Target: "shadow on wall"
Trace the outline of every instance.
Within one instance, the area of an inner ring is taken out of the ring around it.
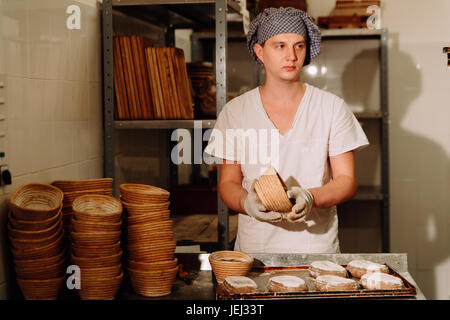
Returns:
[[[436,299],[438,276],[436,272],[437,266],[445,261],[449,256],[449,247],[447,235],[449,199],[448,192],[448,177],[449,159],[444,149],[434,141],[402,126],[402,122],[405,117],[412,102],[422,94],[422,74],[410,55],[406,52],[399,50],[398,45],[389,48],[388,72],[390,128],[389,133],[390,181],[390,228],[391,252],[408,252],[409,270],[426,297],[430,299]],[[353,61],[359,61],[366,56],[378,55],[378,50],[363,50],[346,67],[342,77],[343,99],[349,104],[366,106],[369,102],[370,82],[376,70],[366,63],[364,69],[359,69],[365,76],[357,86],[368,90],[363,90],[363,94],[356,94],[350,91],[355,87],[346,85],[355,79],[348,78],[351,73]],[[364,161],[375,177],[376,167],[378,159],[370,159],[371,154],[367,152]]]
[[[444,149],[434,141],[402,126],[402,122],[412,102],[420,96],[423,88],[421,71],[408,53],[400,50],[395,40],[395,45],[389,49],[389,59],[390,121],[390,153],[391,235],[391,251],[400,252],[407,252],[411,273],[425,295],[429,299],[436,299],[438,278],[436,271],[438,265],[444,262],[450,255],[447,231],[450,202],[448,191],[448,177],[449,159]],[[422,108],[431,108],[425,104]],[[396,35],[391,36],[395,39]]]
[[[390,34],[394,45],[388,49],[388,75],[390,127],[389,131],[390,183],[390,228],[391,252],[408,252],[409,270],[415,280],[428,299],[437,299],[439,276],[436,269],[450,257],[448,238],[448,217],[450,205],[448,186],[450,160],[444,148],[431,139],[420,134],[412,128],[403,127],[403,122],[412,103],[423,94],[422,73],[409,53],[398,49],[398,35]],[[348,105],[363,106],[365,110],[370,110],[377,92],[379,78],[377,74],[379,66],[376,62],[379,54],[379,49],[364,49],[345,65],[341,78],[342,97]],[[362,173],[365,181],[377,181],[379,175],[380,159],[369,128],[374,126],[363,127],[372,145],[357,154],[363,164]],[[432,105],[424,105],[420,108],[426,108],[432,112],[436,112]]]
[[[379,110],[381,104],[380,97],[380,86],[379,82],[380,76],[379,70],[380,66],[379,57],[379,48],[374,49],[364,49],[354,56],[352,60],[345,65],[341,79],[342,97],[348,106],[356,106],[364,112]],[[380,185],[381,165],[379,133],[378,124],[378,119],[360,120],[362,127],[368,138],[370,143],[368,147],[355,153],[356,174],[361,185]]]

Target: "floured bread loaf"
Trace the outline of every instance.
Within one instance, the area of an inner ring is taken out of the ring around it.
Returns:
[[[345,291],[358,290],[359,286],[357,282],[353,279],[345,278],[333,275],[320,275],[315,280],[315,286],[317,290],[326,292],[331,291]]]
[[[308,289],[304,280],[296,276],[286,275],[282,275],[278,276],[271,277],[267,286],[268,291],[273,292],[281,292],[279,293],[294,292],[307,291]]]
[[[257,284],[251,279],[247,277],[243,276],[229,276],[227,277],[226,277],[222,284],[224,289],[226,293],[231,294],[238,294],[255,293],[257,288]]]
[[[312,262],[310,267],[309,268],[310,273],[312,277],[316,278],[321,275],[333,275],[343,277],[347,277],[347,272],[345,268],[338,264],[330,261],[324,261],[326,260],[322,261],[316,261]]]
[[[256,180],[254,185],[255,191],[264,206],[268,211],[285,212],[289,212],[292,208],[292,204],[289,199],[286,192],[287,188],[283,181],[279,175],[273,167],[270,167]]]
[[[403,282],[400,278],[384,273],[377,272],[373,273],[368,273],[364,274],[361,278],[361,283],[364,288],[370,290],[398,290],[403,288]]]
[[[369,261],[365,260],[354,260],[350,262],[349,262],[346,269],[350,272],[353,277],[357,278],[361,278],[364,274],[377,272],[388,273],[389,271],[387,266]]]

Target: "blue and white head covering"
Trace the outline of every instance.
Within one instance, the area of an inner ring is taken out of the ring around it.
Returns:
[[[318,27],[310,16],[305,12],[291,7],[268,8],[259,14],[250,24],[247,36],[247,45],[251,55],[255,61],[262,65],[264,64],[259,60],[254,51],[254,45],[257,43],[262,45],[270,38],[278,34],[285,33],[296,33],[304,36],[307,46],[307,50],[304,65],[308,65],[320,52],[321,33]]]

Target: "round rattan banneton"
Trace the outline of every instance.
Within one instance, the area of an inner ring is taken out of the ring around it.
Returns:
[[[64,283],[65,275],[60,277],[49,279],[41,280],[17,279],[18,284],[23,294],[25,299],[30,300],[55,300],[57,299],[62,288]]]
[[[123,211],[122,203],[117,199],[113,197],[104,195],[84,195],[75,199],[72,205],[73,213],[78,221],[83,221],[100,222],[105,223],[109,222],[113,223],[121,221],[122,209]]]
[[[248,273],[252,266],[254,259],[253,257],[243,252],[235,251],[224,250],[213,252],[209,257],[209,261],[212,268],[215,276],[218,283],[222,283],[224,279],[228,276],[244,276]]]
[[[52,184],[60,189],[64,192],[72,192],[89,190],[108,189],[112,189],[113,178],[100,178],[98,179],[76,180],[55,180]]]
[[[38,231],[49,228],[51,226],[55,225],[55,223],[59,220],[57,219],[61,219],[61,211],[57,214],[52,217],[49,218],[44,220],[21,220],[16,218],[12,212],[13,211],[9,211],[8,218],[8,219],[10,223],[13,228],[25,231]]]
[[[135,292],[141,295],[149,297],[156,297],[168,295],[171,293],[172,286],[175,279],[178,267],[168,269],[152,270],[140,270],[129,268],[127,268],[130,279],[130,281]]]
[[[64,195],[61,190],[51,185],[35,183],[31,183],[20,186],[13,194],[10,200],[11,209],[14,213],[14,217],[19,220],[36,221],[40,221],[50,219],[59,212],[60,208],[61,208]]]
[[[122,200],[128,203],[135,204],[142,204],[163,203],[168,201],[170,194],[167,190],[154,186],[147,185],[141,184],[120,184],[120,192]]]

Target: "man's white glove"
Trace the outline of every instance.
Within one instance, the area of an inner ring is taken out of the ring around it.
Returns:
[[[267,210],[258,197],[255,191],[254,187],[255,181],[253,181],[252,185],[244,202],[244,208],[247,214],[259,220],[269,222],[278,222],[282,220],[282,216],[281,213],[272,211],[268,212]]]
[[[290,188],[287,192],[288,197],[295,200],[295,204],[292,208],[291,212],[287,213],[285,216],[285,220],[292,222],[302,222],[305,218],[310,212],[314,203],[314,199],[312,195],[308,190],[304,189],[300,186],[295,186]]]

